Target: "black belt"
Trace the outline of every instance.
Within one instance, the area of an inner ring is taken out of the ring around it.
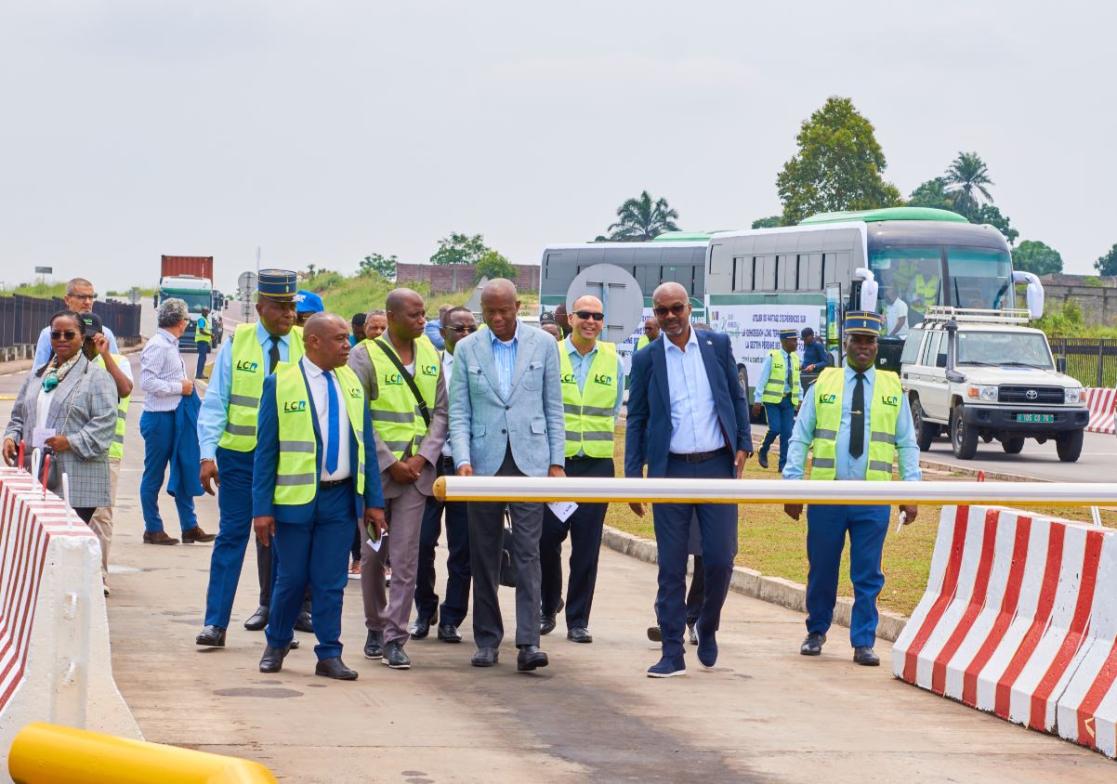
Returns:
[[[326,481],[324,480],[319,482],[319,490],[327,490],[337,488],[351,483],[353,478],[349,477],[338,480]]]
[[[675,460],[687,463],[700,463],[714,458],[731,454],[729,447],[723,447],[717,450],[692,453],[679,453],[669,452],[669,458]]]

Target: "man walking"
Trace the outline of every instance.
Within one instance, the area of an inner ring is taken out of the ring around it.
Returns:
[[[209,315],[211,310],[204,307],[195,325],[195,343],[198,357],[195,376],[195,380],[206,379],[205,371],[206,361],[212,344],[213,334]]]
[[[768,428],[757,456],[758,462],[762,468],[768,468],[768,451],[772,443],[779,437],[779,470],[783,470],[786,461],[788,445],[801,392],[800,361],[797,351],[797,332],[793,329],[784,329],[779,332],[781,347],[770,351],[764,360],[754,394],[753,414],[759,416],[762,409],[766,412]]]
[[[97,296],[92,283],[84,278],[76,277],[68,280],[64,301],[66,308],[76,313],[81,314],[91,313]],[[34,362],[35,368],[39,368],[49,360],[51,353],[50,326],[46,325],[41,331],[37,341]],[[102,324],[101,332],[108,341],[110,354],[119,354],[119,350],[115,336],[110,328]]]
[[[376,544],[364,542],[361,561],[361,580],[367,631],[365,658],[380,660],[391,669],[409,669],[412,663],[403,649],[409,638],[408,622],[415,593],[423,516],[446,439],[448,423],[446,392],[437,351],[424,335],[426,305],[419,294],[405,287],[392,290],[386,298],[387,330],[380,338],[365,341],[349,355],[349,365],[363,386],[370,402],[378,467],[391,531],[387,540]],[[385,590],[385,571],[390,556],[392,573],[390,590]]]
[[[368,402],[358,378],[346,365],[349,353],[348,324],[339,316],[322,312],[311,317],[304,326],[304,356],[300,361],[282,364],[264,382],[258,421],[258,441],[254,459],[252,489],[254,530],[264,546],[278,549],[277,572],[266,631],[267,645],[259,663],[261,673],[279,672],[292,642],[295,622],[306,587],[310,586],[316,638],[317,675],[342,680],[355,680],[358,674],[344,665],[340,640],[342,601],[348,578],[348,554],[354,525],[360,520],[379,538],[386,529],[379,475],[373,460],[374,445]]]
[[[211,560],[204,628],[195,641],[201,647],[223,647],[252,524],[252,502],[253,454],[257,447],[257,418],[266,377],[272,376],[280,362],[297,362],[304,352],[300,334],[294,331],[296,274],[289,270],[267,269],[260,271],[256,309],[259,322],[238,325],[231,340],[225,340],[215,360],[213,376],[199,415],[200,479],[205,491],[212,495],[218,487],[219,529]],[[260,630],[267,624],[272,582],[272,551],[258,542],[257,551],[260,598],[258,609],[244,624],[248,630]],[[299,625],[309,627],[309,619]]]
[[[796,423],[783,479],[803,479],[808,449],[813,451],[811,480],[891,480],[893,463],[898,457],[901,478],[906,481],[920,481],[919,452],[907,398],[895,373],[874,368],[882,319],[877,313],[853,310],[846,315],[844,326],[847,361],[843,368],[827,368],[810,390]],[[807,510],[807,551],[809,567],[806,595],[808,633],[800,648],[801,655],[819,656],[831,623],[837,591],[839,566],[847,532],[851,542],[850,575],[855,593],[849,634],[855,663],[878,667],[879,659],[873,649],[878,618],[876,599],[885,584],[881,566],[882,550],[888,528],[890,507],[875,505],[853,506],[810,504]],[[787,504],[784,511],[796,521],[802,516],[803,504]],[[917,506],[904,505],[907,524],[916,520]]]
[[[554,338],[516,319],[520,304],[514,284],[500,278],[488,281],[481,293],[482,316],[489,329],[462,340],[456,347],[450,409],[452,451],[458,476],[564,476],[564,423],[558,352]],[[497,664],[504,629],[497,596],[503,536],[503,514],[506,506],[512,522],[513,562],[516,576],[518,671],[531,671],[548,665],[547,654],[539,649],[541,607],[539,549],[543,512],[542,503],[470,503],[468,507],[471,566],[474,583],[473,627],[477,650],[470,663],[481,668]]]
[[[176,425],[176,411],[186,397],[193,395],[193,382],[187,377],[184,363],[179,353],[178,341],[188,326],[187,304],[181,299],[169,298],[161,301],[157,315],[157,331],[144,347],[141,354],[141,387],[145,395],[140,427],[145,444],[144,468],[140,488],[141,504],[145,526],[144,544],[176,545],[180,541],[166,534],[159,510],[158,499],[166,474],[167,465],[173,459],[179,438],[197,438],[196,433],[178,433]],[[187,543],[213,541],[215,535],[205,533],[197,523],[193,497],[180,492],[175,497],[183,541]]]
[[[633,357],[626,435],[625,476],[642,477],[646,465],[648,477],[711,478],[739,478],[752,448],[748,414],[728,336],[693,329],[690,323],[691,308],[686,290],[676,282],[662,283],[653,294],[654,312],[665,338]],[[685,674],[683,632],[686,620],[685,583],[689,532],[692,516],[697,513],[701,536],[705,594],[696,626],[699,662],[710,668],[717,661],[716,633],[728,588],[738,541],[736,505],[658,503],[652,506],[659,567],[656,613],[662,632],[662,659],[648,670],[648,677],[663,678]],[[644,515],[643,504],[632,504],[634,513]]]
[[[412,639],[423,639],[428,636],[431,625],[437,624],[438,640],[448,643],[460,643],[462,638],[458,628],[464,620],[468,609],[471,576],[467,505],[461,502],[442,502],[432,496],[427,498],[421,531],[415,596],[416,618],[409,631]],[[477,331],[475,319],[469,308],[453,307],[444,314],[441,334],[446,348],[440,355],[444,386],[451,388],[455,349],[459,341]],[[444,511],[446,520],[447,558],[447,576],[445,599],[439,607],[439,598],[435,591],[435,549],[440,536]],[[447,439],[443,446],[438,466],[438,475],[454,475],[451,442]]]
[[[819,373],[831,363],[831,358],[825,347],[820,340],[816,338],[814,331],[811,327],[806,327],[800,332],[804,348],[802,373]]]
[[[559,344],[560,374],[565,415],[565,471],[567,476],[611,478],[615,476],[613,453],[616,418],[623,401],[624,372],[614,344],[598,339],[604,324],[604,306],[597,297],[587,295],[576,300],[570,316],[572,333]],[[562,544],[569,532],[571,541],[570,572],[565,608],[568,640],[590,644],[589,619],[595,587],[604,519],[609,505],[582,503],[565,521],[558,518],[550,508],[546,508],[540,545],[542,614],[540,634],[549,634],[556,626],[555,618],[562,600]]]

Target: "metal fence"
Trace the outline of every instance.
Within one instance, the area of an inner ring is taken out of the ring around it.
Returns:
[[[48,325],[49,318],[54,313],[65,308],[64,300],[56,298],[37,298],[18,295],[0,298],[0,347],[6,347],[35,344],[43,327]],[[97,301],[92,309],[118,338],[138,338],[140,334],[140,306],[123,303]]]
[[[1117,383],[1117,339],[1081,338],[1062,338],[1054,337],[1049,339],[1053,353],[1060,363],[1065,362],[1066,367],[1065,372],[1087,387],[1114,387]]]

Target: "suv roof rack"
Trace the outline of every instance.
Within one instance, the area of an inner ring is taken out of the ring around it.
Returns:
[[[957,322],[974,323],[984,323],[1008,325],[1013,324],[1027,324],[1030,320],[1029,310],[1021,309],[1007,309],[1001,310],[966,308],[960,308],[952,306],[934,306],[927,309],[924,315],[924,321],[946,321],[953,320]]]

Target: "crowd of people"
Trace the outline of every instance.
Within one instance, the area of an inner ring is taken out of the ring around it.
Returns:
[[[469,308],[446,306],[429,322],[421,294],[403,287],[391,291],[381,307],[344,321],[286,270],[262,270],[259,276],[257,322],[241,324],[218,348],[203,397],[189,376],[177,343],[191,322],[185,303],[172,297],[159,303],[156,332],[141,351],[143,470],[140,491],[146,545],[213,542],[200,648],[224,648],[249,539],[255,538],[259,602],[243,627],[266,633],[260,672],[279,672],[299,630],[316,636],[317,674],[345,681],[359,676],[341,659],[341,606],[348,578],[359,575],[366,633],[363,655],[392,669],[411,668],[408,642],[429,636],[456,645],[472,608],[473,667],[497,666],[504,634],[498,587],[515,585],[517,670],[527,672],[550,665],[541,643],[563,613],[568,641],[588,645],[606,503],[442,502],[432,494],[437,476],[614,477],[618,420],[625,409],[623,476],[737,480],[754,451],[750,417],[765,411],[769,427],[757,456],[765,469],[770,446],[779,439],[779,469],[786,481],[809,477],[816,480],[890,480],[896,461],[903,480],[920,479],[911,414],[895,374],[874,369],[882,318],[873,312],[849,312],[845,322],[845,363],[839,368],[810,330],[785,332],[764,363],[751,412],[728,337],[694,325],[687,291],[677,283],[660,284],[627,376],[615,345],[601,339],[605,314],[601,300],[588,294],[536,327],[523,321],[517,288],[509,280],[489,280],[480,293],[481,324]],[[101,541],[106,596],[114,501],[133,380],[112,334],[92,312],[93,286],[74,278],[62,309],[42,332],[46,345],[18,396],[3,439],[3,458],[12,466],[36,448],[55,457],[43,480],[58,493],[66,473],[70,504]],[[654,679],[685,674],[685,643],[696,645],[699,663],[712,668],[718,660],[717,634],[738,547],[739,508],[727,504],[653,503],[659,576],[651,638],[661,643],[661,658],[646,671]],[[881,558],[889,507],[811,504],[807,510],[807,632],[800,653],[819,655],[832,620],[841,557],[848,534],[855,599],[850,637],[854,662],[873,666]],[[217,495],[219,518],[216,534],[200,528],[193,500],[204,493]],[[158,504],[164,486],[175,502],[181,533],[174,538],[165,531]],[[445,522],[447,548],[445,597],[436,595],[436,548]],[[688,595],[685,579],[689,555],[695,557],[695,576]],[[785,513],[798,521],[804,506],[789,503]],[[564,580],[563,544],[571,541]],[[801,373],[817,377],[806,388]],[[918,510],[904,507],[908,523]]]

